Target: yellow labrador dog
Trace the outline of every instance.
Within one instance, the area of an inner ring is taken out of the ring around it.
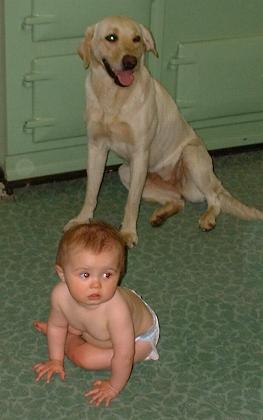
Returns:
[[[79,50],[80,55],[89,70],[86,82],[87,103],[86,107],[88,138],[87,192],[84,204],[80,214],[66,225],[65,230],[74,223],[87,222],[93,217],[108,151],[111,149],[128,162],[120,166],[119,173],[121,180],[129,191],[122,224],[121,232],[128,246],[136,245],[138,240],[136,226],[141,197],[162,204],[151,216],[150,223],[154,226],[160,225],[165,219],[181,210],[186,199],[192,202],[207,201],[208,207],[198,222],[202,230],[210,230],[215,226],[217,217],[221,210],[245,219],[263,219],[263,213],[256,209],[247,207],[231,196],[224,188],[214,173],[211,159],[203,143],[193,130],[181,116],[175,103],[164,88],[152,78],[144,64],[144,53],[150,51],[157,55],[154,39],[146,28],[127,17],[114,16],[107,18],[88,28]]]

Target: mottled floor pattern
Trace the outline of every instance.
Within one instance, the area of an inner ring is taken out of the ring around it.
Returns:
[[[66,360],[67,377],[65,383],[56,378],[49,384],[35,383],[31,365],[47,357],[46,339],[32,329],[32,321],[37,318],[46,319],[48,314],[49,292],[57,280],[53,267],[56,247],[64,224],[79,211],[84,196],[85,179],[78,179],[15,189],[15,200],[1,200],[0,205],[0,284],[1,342],[0,383],[1,419],[10,420],[65,420],[129,419],[154,420],[176,419],[199,420],[261,420],[263,416],[263,223],[242,221],[227,215],[221,215],[216,228],[210,234],[199,231],[197,221],[204,208],[203,204],[188,204],[182,213],[170,219],[161,228],[152,228],[147,222],[156,205],[142,202],[138,224],[140,244],[128,254],[128,272],[122,284],[137,290],[156,311],[160,319],[161,335],[159,345],[160,361],[146,362],[135,366],[128,386],[109,408],[89,406],[83,394],[93,378],[106,376],[106,372],[92,373],[79,369]],[[246,203],[263,207],[263,149],[251,152],[217,157],[215,161],[216,172],[229,190]],[[95,216],[119,226],[127,193],[115,172],[105,175]]]

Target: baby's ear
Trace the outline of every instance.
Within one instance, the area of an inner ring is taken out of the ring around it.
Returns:
[[[79,55],[83,61],[86,67],[88,67],[90,63],[91,59],[91,41],[93,37],[95,28],[95,24],[94,26],[91,26],[86,29],[85,36],[80,45],[77,51]]]
[[[155,42],[155,41],[151,33],[144,25],[140,24],[140,26],[142,33],[143,39],[146,49],[147,52],[150,51],[154,53],[156,57],[158,57],[158,53],[156,49]]]
[[[57,265],[55,265],[55,269],[58,276],[62,282],[65,282],[64,272],[61,266]]]

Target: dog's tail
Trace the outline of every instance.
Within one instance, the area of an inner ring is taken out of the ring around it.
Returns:
[[[228,213],[245,220],[263,220],[263,212],[253,207],[250,207],[242,203],[231,195],[227,190],[223,189],[219,194],[220,205],[223,212]]]

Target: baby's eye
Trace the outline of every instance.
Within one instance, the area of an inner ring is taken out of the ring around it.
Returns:
[[[103,277],[108,279],[109,278],[113,275],[111,274],[113,273],[108,272],[104,273]]]
[[[87,272],[82,272],[84,273],[80,273],[80,277],[84,279],[88,278],[89,277],[89,273]]]

